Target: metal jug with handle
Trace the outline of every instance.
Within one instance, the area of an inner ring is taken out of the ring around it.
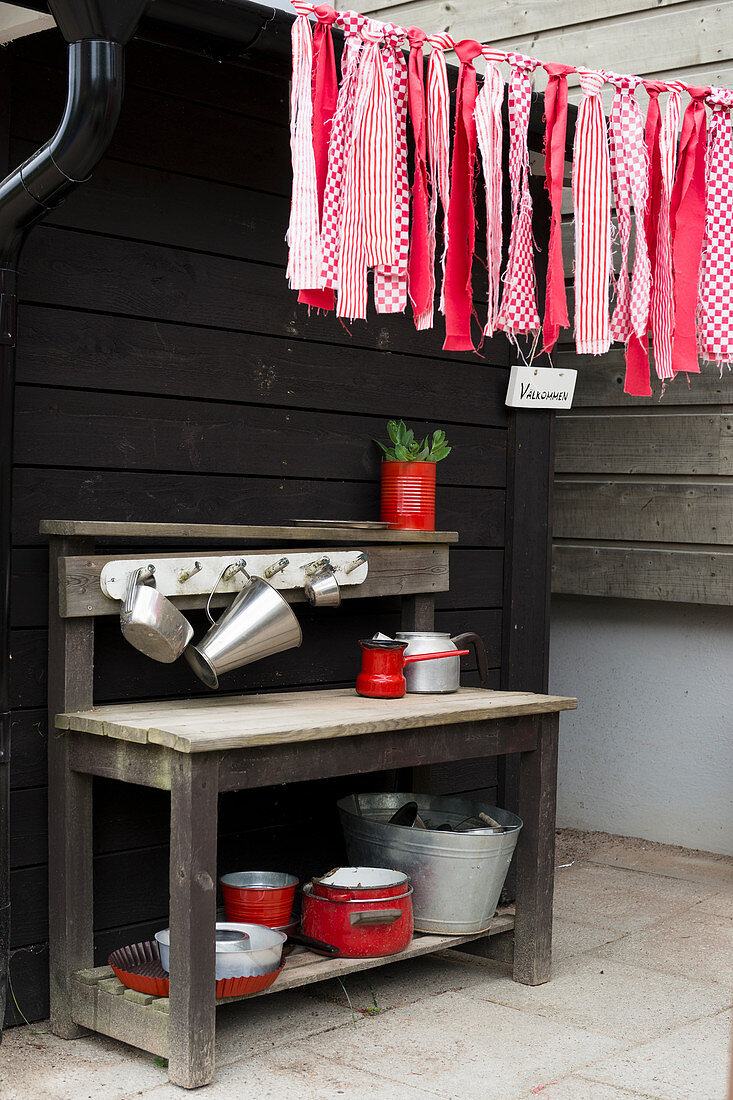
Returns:
[[[399,640],[409,642],[404,654],[409,655],[438,651],[458,650],[468,645],[472,645],[475,651],[481,683],[485,685],[488,679],[488,662],[485,646],[480,636],[473,632],[466,632],[452,638],[448,633],[421,631],[398,631],[395,636]],[[410,663],[405,670],[405,676],[407,683],[407,693],[451,693],[457,691],[460,685],[460,655],[422,663]]]
[[[298,620],[285,599],[263,578],[249,576],[246,570],[246,563],[243,559],[225,567],[220,574],[207,602],[206,613],[212,627],[197,646],[189,645],[185,651],[185,657],[195,673],[204,684],[213,690],[218,688],[220,675],[276,653],[302,645],[302,633]],[[210,612],[210,602],[224,574],[230,577],[241,571],[247,580],[244,586],[224,613],[215,622]]]
[[[179,657],[193,637],[193,628],[175,605],[154,587],[146,583],[154,578],[155,568],[152,564],[146,568],[137,568],[130,574],[125,598],[120,615],[120,623],[122,634],[131,645],[152,659],[164,663],[171,663]]]

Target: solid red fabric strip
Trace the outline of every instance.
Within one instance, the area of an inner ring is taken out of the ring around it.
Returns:
[[[575,72],[575,67],[559,64],[550,63],[543,65],[549,78],[545,94],[545,115],[546,119],[545,150],[546,183],[551,205],[551,218],[546,283],[545,307],[543,329],[543,350],[549,354],[556,343],[560,328],[569,328],[562,255],[561,223],[568,98],[567,74]]]
[[[432,327],[433,317],[434,282],[433,257],[430,246],[428,181],[427,176],[427,153],[423,47],[427,35],[418,28],[412,27],[406,30],[410,46],[408,66],[408,100],[415,145],[414,162],[414,178],[412,190],[412,219],[408,268],[408,292],[412,304],[415,325],[418,330]]]
[[[448,217],[448,234],[449,240],[444,285],[446,332],[443,350],[462,351],[474,350],[470,329],[473,310],[471,276],[475,239],[473,188],[477,141],[474,114],[477,91],[477,76],[472,60],[483,52],[481,45],[473,40],[464,40],[456,44],[455,51],[461,63],[458,81],[453,153],[451,173],[451,190]]]
[[[696,334],[696,314],[700,265],[705,228],[705,182],[706,116],[704,100],[710,88],[687,88],[692,99],[684,114],[680,141],[678,166],[671,198],[671,222],[674,277],[674,313],[675,321],[672,363],[673,372],[699,373]]]
[[[334,47],[331,28],[336,19],[336,11],[328,5],[320,5],[314,12],[318,18],[313,37],[313,138],[319,211],[319,223],[322,218],[324,195],[327,174],[328,152],[332,121],[336,110],[338,91],[338,86]],[[334,291],[328,288],[300,290],[298,301],[309,306],[326,310],[334,310]]]

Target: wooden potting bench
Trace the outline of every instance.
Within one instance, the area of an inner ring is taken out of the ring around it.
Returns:
[[[50,536],[49,709],[49,818],[50,932],[52,1028],[55,1034],[72,1039],[88,1028],[168,1058],[170,1080],[189,1089],[207,1084],[214,1075],[215,1008],[213,927],[216,917],[217,800],[219,792],[510,753],[521,753],[519,811],[524,823],[517,849],[516,913],[496,917],[490,930],[473,936],[417,935],[405,953],[385,959],[328,960],[306,953],[289,959],[272,992],[447,948],[492,954],[492,937],[502,934],[505,957],[512,957],[514,979],[535,986],[550,977],[558,711],[576,708],[576,699],[527,693],[467,688],[446,696],[407,696],[399,700],[364,700],[349,688],[93,706],[94,618],[119,613],[120,604],[103,593],[99,577],[106,562],[142,554],[94,553],[94,538],[145,540],[144,554],[152,560],[174,555],[151,549],[167,537],[196,544],[224,541],[240,557],[253,542],[275,546],[274,557],[302,543],[316,556],[326,548],[346,544],[367,554],[370,572],[362,586],[342,591],[345,597],[401,595],[404,629],[432,629],[434,593],[448,589],[448,554],[454,533],[381,532],[260,527],[44,521],[40,531]],[[94,775],[170,791],[170,998],[157,998],[125,990],[108,967],[93,968],[92,783]],[[180,608],[201,607],[201,596],[177,598]],[[302,589],[283,593],[290,602],[303,601]],[[195,557],[222,552],[195,550]]]

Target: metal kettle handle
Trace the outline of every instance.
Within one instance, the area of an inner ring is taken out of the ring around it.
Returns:
[[[151,564],[147,568],[139,567],[130,573],[122,611],[122,615],[131,615],[135,593],[137,587],[139,583],[144,582],[152,578],[155,572],[155,566]]]
[[[251,581],[251,577],[246,570],[246,563],[245,559],[240,559],[236,562],[230,563],[222,569],[212,590],[208,598],[205,610],[205,612],[212,626],[216,623],[210,612],[210,604],[218,586],[225,574],[229,573],[230,577],[235,575],[239,572],[243,573],[247,581]]]
[[[451,639],[456,646],[467,645],[472,645],[474,649],[476,657],[480,680],[482,684],[488,683],[488,662],[486,648],[482,638],[474,632],[466,632],[454,637]]]

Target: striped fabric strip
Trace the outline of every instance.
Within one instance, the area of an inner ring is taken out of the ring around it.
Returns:
[[[485,79],[476,99],[475,118],[478,144],[481,152],[485,188],[486,208],[488,301],[487,321],[483,331],[485,336],[493,336],[497,326],[501,283],[502,235],[502,175],[503,127],[502,114],[504,87],[502,76],[496,64],[490,62],[486,64]]]
[[[396,196],[395,163],[396,159],[395,108],[392,85],[387,73],[381,49],[382,25],[369,20],[361,30],[364,46],[355,91],[351,149],[345,168],[341,248],[339,258],[337,316],[365,319],[367,307],[367,267],[393,264],[396,254],[395,210]]]
[[[441,262],[442,274],[439,310],[445,314],[444,288],[446,259],[448,244],[448,213],[450,197],[450,95],[444,50],[452,50],[455,44],[450,36],[443,34],[429,35],[427,41],[431,51],[428,64],[427,81],[427,128],[429,169],[432,187],[429,211],[429,231],[433,257],[435,253],[437,206],[439,197],[443,213],[443,246]]]
[[[407,158],[407,110],[408,70],[402,50],[405,40],[405,31],[391,22],[381,25],[382,42],[384,51],[384,66],[393,102],[394,120],[394,200],[391,214],[393,221],[394,245],[391,263],[376,266],[374,274],[374,302],[377,313],[390,314],[405,311],[407,304],[407,286],[409,251],[409,232],[410,218]]]
[[[318,199],[315,160],[312,138],[312,35],[310,22],[305,15],[298,15],[292,26],[292,72],[290,114],[290,139],[293,177],[290,219],[286,238],[289,248],[286,274],[292,289],[319,287],[321,262]]]
[[[605,82],[603,73],[579,68],[578,73],[583,94],[578,110],[574,148],[572,183],[575,224],[575,336],[577,353],[599,355],[610,349],[610,328],[608,294],[610,267],[610,171],[606,127],[600,93]]]
[[[650,308],[650,324],[655,367],[658,378],[664,381],[674,377],[672,366],[672,348],[674,323],[673,278],[670,224],[670,202],[676,166],[678,133],[681,113],[680,86],[670,86],[668,99],[659,134],[659,151],[661,180],[659,206],[656,218],[656,227],[652,289]]]
[[[700,296],[698,316],[698,349],[703,358],[718,365],[721,370],[724,364],[730,365],[733,360],[733,286],[731,280],[731,256],[733,252],[733,131],[731,127],[731,111],[733,107],[733,92],[722,88],[713,88],[706,101],[711,113],[707,150],[706,183],[706,231],[700,282]]]
[[[511,68],[508,99],[510,131],[509,166],[511,190],[512,220],[508,259],[500,310],[495,325],[512,337],[537,332],[540,326],[540,318],[537,310],[532,231],[532,202],[529,186],[529,154],[527,140],[532,91],[531,74],[540,62],[519,54],[510,54],[508,58]]]

